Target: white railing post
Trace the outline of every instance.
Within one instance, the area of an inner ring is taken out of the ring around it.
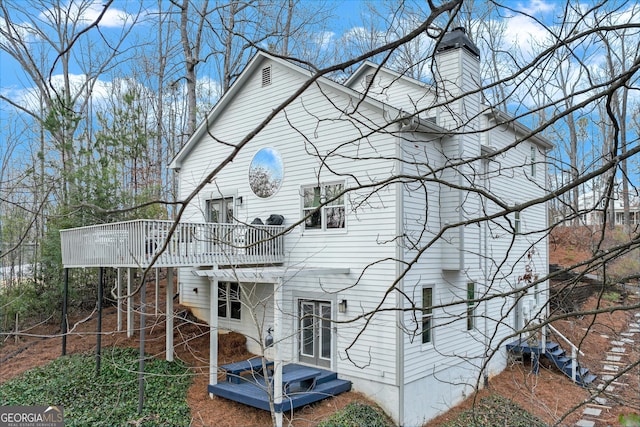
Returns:
[[[542,354],[545,354],[546,352],[546,337],[547,339],[546,329],[547,328],[543,327],[541,329],[541,340]]]
[[[155,267],[206,265],[235,265],[279,263],[284,261],[284,238],[281,234],[283,226],[209,223],[180,223],[169,240],[166,249],[157,261]],[[97,267],[106,266],[130,268],[147,267],[166,239],[173,222],[169,220],[134,220],[123,222],[96,225],[65,230],[61,230],[61,245],[64,267]]]
[[[573,363],[572,364],[572,369],[571,376],[572,380],[575,384],[576,380],[576,376],[577,364],[576,346],[572,346],[571,357]]]
[[[549,324],[546,326],[549,328],[557,335],[568,344],[571,348],[572,372],[571,378],[573,382],[576,382],[577,372],[577,354],[583,355],[585,354],[581,351],[567,338],[555,328]]]

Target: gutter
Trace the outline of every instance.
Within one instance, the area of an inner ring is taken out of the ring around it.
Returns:
[[[546,150],[550,150],[554,148],[554,145],[548,140],[542,136],[535,133],[528,127],[506,113],[495,108],[491,107],[487,107],[483,113],[493,119],[498,125],[502,125],[513,128],[516,133],[525,134],[531,134],[531,139]]]

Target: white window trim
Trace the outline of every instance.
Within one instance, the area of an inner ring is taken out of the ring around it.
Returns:
[[[240,207],[239,200],[239,196],[235,195],[221,195],[217,193],[213,193],[203,199],[203,217],[205,222],[209,222],[209,206],[210,202],[219,201],[223,200],[226,204],[230,204],[233,210],[233,214],[232,223],[237,223],[238,211]],[[229,203],[228,200],[232,200]]]
[[[226,307],[227,316],[220,316],[218,311],[218,318],[226,321],[237,322],[241,322],[243,317],[242,290],[240,283],[235,282],[223,281],[219,281],[217,286],[226,285],[225,295],[226,293],[225,303],[226,301]],[[235,318],[231,317],[231,302],[240,302],[240,318]],[[238,285],[238,300],[232,300],[231,297],[230,287],[232,283]],[[219,294],[218,299],[218,307],[215,308],[219,310],[220,302],[221,300]],[[215,290],[218,291],[218,289]]]
[[[516,235],[523,234],[522,211],[514,211],[514,232]]]
[[[537,168],[536,159],[537,149],[535,145],[531,145],[531,151],[530,168],[530,172],[532,177],[536,177],[536,172]]]
[[[469,285],[473,285],[473,300],[477,299],[478,289],[478,282],[474,281],[469,281],[466,283],[465,294],[466,303],[465,306],[465,330],[470,333],[477,331],[477,317],[476,313],[477,309],[476,302],[470,303],[469,300]],[[469,321],[471,317],[473,327],[469,328]]]
[[[419,323],[420,329],[419,340],[422,350],[428,350],[432,349],[435,345],[435,314],[433,309],[431,309],[431,313],[426,315],[419,311]],[[424,289],[432,289],[431,298],[431,304],[434,305],[436,300],[436,286],[433,284],[427,284],[420,287],[420,306],[422,309]],[[430,340],[427,342],[423,342],[423,319],[428,316],[431,320],[430,329]]]
[[[343,194],[344,218],[344,227],[338,228],[327,228],[326,225],[325,209],[340,205],[328,206],[326,205],[320,208],[321,222],[321,228],[306,228],[304,219],[300,225],[303,234],[307,233],[338,234],[342,234],[346,233],[348,225],[347,214],[347,194]],[[301,218],[305,219],[304,194],[304,190],[307,188],[311,188],[320,187],[321,191],[321,200],[325,198],[324,190],[327,186],[334,185],[342,185],[344,191],[347,187],[347,181],[326,181],[328,182],[323,182],[300,186],[300,206]]]

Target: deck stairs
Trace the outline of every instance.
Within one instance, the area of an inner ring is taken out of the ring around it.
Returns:
[[[598,377],[588,371],[589,369],[581,366],[577,360],[574,361],[570,356],[565,353],[558,343],[547,341],[545,344],[538,340],[530,341],[524,339],[520,339],[506,345],[507,351],[512,354],[518,355],[529,354],[532,358],[534,370],[537,374],[539,357],[543,356],[549,360],[562,372],[571,379],[575,362],[575,382],[582,387],[588,387]],[[544,345],[545,351],[542,350]]]

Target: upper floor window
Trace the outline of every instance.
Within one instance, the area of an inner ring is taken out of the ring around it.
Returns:
[[[531,176],[534,177],[536,176],[536,151],[537,151],[535,146],[531,146],[531,155],[530,160],[531,160],[530,164],[531,170]]]
[[[303,214],[305,218],[305,229],[341,229],[345,228],[345,198],[343,193],[344,189],[344,184],[340,183],[335,183],[318,186],[307,186],[303,187]]]
[[[274,195],[279,189],[283,181],[284,167],[282,158],[276,149],[270,147],[266,147],[259,150],[254,156],[251,162],[249,170],[249,184],[252,191],[255,195],[261,198],[268,198]]]
[[[233,198],[229,197],[230,198],[223,198],[207,200],[206,205],[205,219],[207,222],[222,223],[233,223],[234,211]]]
[[[521,222],[521,212],[519,211],[515,211],[514,214],[514,231],[516,234],[520,234],[522,230],[521,227],[522,227]]]

